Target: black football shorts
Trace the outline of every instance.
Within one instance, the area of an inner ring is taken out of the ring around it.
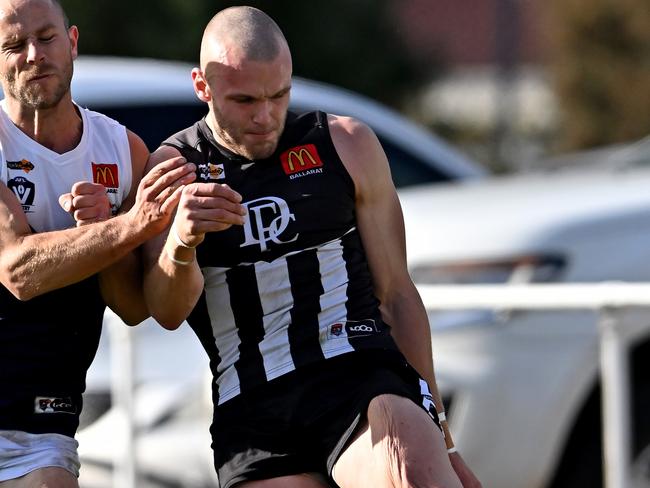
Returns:
[[[409,398],[422,407],[440,427],[428,386],[400,354],[394,351],[357,351],[316,363],[284,375],[248,393],[238,396],[216,408],[211,429],[215,464],[221,488],[228,488],[237,483],[303,473],[318,473],[334,486],[331,474],[334,464],[361,421],[365,419],[367,408],[371,400],[380,394],[393,394]]]

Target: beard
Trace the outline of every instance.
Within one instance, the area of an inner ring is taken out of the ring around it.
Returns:
[[[221,111],[212,103],[212,112],[214,117],[215,125],[212,129],[217,140],[227,148],[233,152],[250,160],[259,160],[264,159],[272,155],[276,149],[285,124],[286,116],[279,122],[280,127],[277,133],[277,137],[272,141],[256,144],[247,144],[244,140],[245,135],[240,127],[235,123],[228,121]]]
[[[73,61],[71,56],[69,60],[61,70],[51,70],[52,66],[48,65],[42,66],[29,71],[24,71],[22,74],[25,79],[40,75],[42,73],[54,73],[57,77],[58,82],[52,91],[37,83],[25,83],[21,85],[19,79],[14,72],[7,73],[4,77],[5,85],[8,95],[17,100],[24,106],[36,110],[50,109],[58,105],[58,104],[69,91],[73,73]]]

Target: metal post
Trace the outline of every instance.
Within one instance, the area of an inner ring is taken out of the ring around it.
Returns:
[[[111,389],[112,405],[118,419],[115,436],[120,441],[116,444],[121,446],[114,454],[113,486],[121,488],[136,488],[136,474],[134,423],[134,409],[133,392],[134,388],[133,371],[133,355],[132,330],[117,318],[108,322],[111,357]]]
[[[617,313],[613,308],[602,308],[599,323],[600,339],[600,364],[602,387],[602,406],[603,410],[602,421],[605,488],[628,488],[630,481],[630,402],[629,367],[627,354],[628,350],[627,340],[617,331],[618,326]]]
[[[512,155],[508,154],[509,144],[512,144],[513,128],[518,109],[517,104],[517,97],[515,89],[517,64],[519,56],[518,50],[519,42],[519,5],[517,0],[496,0],[495,5],[495,40],[494,51],[496,68],[495,87],[495,113],[493,141],[493,160],[500,164],[507,163],[507,168],[512,166]]]

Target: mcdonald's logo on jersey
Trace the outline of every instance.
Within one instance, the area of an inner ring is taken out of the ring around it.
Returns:
[[[107,188],[119,188],[119,183],[118,164],[100,164],[92,163],[93,182],[102,185]]]
[[[304,171],[324,166],[314,144],[307,144],[292,148],[282,153],[280,157],[284,172],[288,175],[292,175]]]

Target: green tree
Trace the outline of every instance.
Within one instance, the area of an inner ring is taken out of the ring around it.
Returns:
[[[553,41],[552,56],[556,87],[562,113],[562,126],[559,134],[562,149],[577,149],[630,140],[650,134],[650,11],[648,0],[551,0],[549,26]]]
[[[431,72],[422,70],[399,39],[399,28],[390,16],[390,0],[330,0],[326,2],[299,2],[287,0],[250,0],[249,4],[264,10],[276,20],[285,33],[292,48],[296,75],[333,83],[395,105]],[[154,2],[126,0],[61,0],[72,22],[78,25],[81,33],[80,50],[85,54],[141,56],[197,62],[201,36],[204,26],[214,13],[222,9],[242,2],[199,0],[158,0]]]
[[[146,1],[118,0],[60,0],[72,22],[80,28],[80,53],[88,54],[145,57],[182,60],[194,62],[198,57],[201,34],[205,20],[210,16],[207,1],[166,0]]]

